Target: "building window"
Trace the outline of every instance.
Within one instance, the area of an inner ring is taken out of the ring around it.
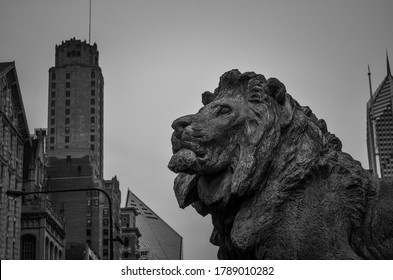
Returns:
[[[70,75],[72,75],[70,73],[66,73],[66,79],[70,79]]]
[[[95,89],[91,89],[91,96],[95,96]]]
[[[92,222],[92,220],[91,219],[87,219],[86,222],[86,224],[89,228],[91,226]]]
[[[51,119],[50,122],[51,125],[54,125],[55,123],[55,119]]]
[[[68,134],[70,133],[70,128],[69,127],[65,127],[65,133]]]
[[[68,115],[70,114],[70,109],[66,108],[68,109],[65,109],[65,114]]]
[[[86,231],[86,235],[89,236],[91,236],[91,229],[87,229]]]
[[[103,215],[104,217],[108,217],[108,209],[106,208],[104,209],[103,210]]]
[[[70,91],[66,91],[66,97],[70,97]]]
[[[95,87],[95,81],[91,81],[91,87]]]
[[[50,143],[52,144],[55,142],[54,139],[55,141],[54,137],[50,137]]]
[[[24,260],[32,260],[36,259],[36,240],[35,236],[31,235],[23,235],[21,238],[21,259]]]
[[[108,219],[103,219],[103,225],[107,226],[108,224]]]
[[[95,123],[95,117],[91,117],[91,123]]]
[[[70,106],[70,100],[66,100],[66,106]]]
[[[125,238],[124,239],[124,247],[129,247],[129,238],[127,237]]]
[[[70,122],[70,118],[65,118],[65,124],[69,124]]]
[[[56,97],[56,92],[54,91],[51,92],[51,97],[54,98]]]
[[[96,199],[94,201],[94,206],[98,207],[99,205],[99,201],[100,200]]]
[[[91,108],[90,112],[91,110],[91,114],[95,114],[95,108]]]
[[[95,72],[93,70],[91,73],[91,78],[94,79],[95,77]]]
[[[108,245],[108,239],[104,239],[103,241],[103,245],[106,246]]]
[[[70,88],[70,82],[66,82],[66,88]]]
[[[103,234],[104,236],[108,236],[109,232],[108,229],[103,229]]]
[[[91,205],[91,199],[87,199],[87,206],[90,207]]]
[[[50,150],[54,150],[54,146],[50,146]]]
[[[55,89],[56,87],[56,83],[52,83],[51,86],[52,89]]]
[[[69,145],[65,145],[65,149],[69,149]]]
[[[55,80],[56,78],[56,74],[54,73],[52,73],[52,80]]]
[[[93,144],[91,145],[90,146],[90,150],[94,151],[95,149],[95,145]]]
[[[103,254],[104,256],[108,256],[108,249],[103,249]]]
[[[54,107],[55,105],[55,100],[52,100],[51,102],[51,106]]]
[[[55,110],[53,108],[51,111],[51,116],[54,116],[55,114]]]
[[[99,197],[99,192],[100,191],[96,190],[94,192],[94,197]]]
[[[50,130],[50,134],[55,134],[55,128],[51,128]]]
[[[95,135],[91,135],[90,137],[90,141],[94,142],[95,140]]]
[[[65,142],[68,143],[69,143],[69,136],[65,136]]]
[[[91,126],[90,128],[90,132],[94,133],[95,131],[95,126]]]
[[[91,99],[91,105],[95,105],[95,99]]]

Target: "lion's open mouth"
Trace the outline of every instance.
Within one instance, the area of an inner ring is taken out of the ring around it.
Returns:
[[[201,163],[207,160],[209,154],[206,150],[201,147],[196,143],[181,140],[174,135],[172,137],[172,147],[173,155],[168,165],[169,169],[177,173],[183,172],[189,174],[195,174],[201,171]]]
[[[192,150],[183,148],[173,154],[170,161],[168,165],[168,168],[174,172],[177,173],[183,172],[189,174],[197,174],[200,169],[200,167],[197,160],[197,156]]]

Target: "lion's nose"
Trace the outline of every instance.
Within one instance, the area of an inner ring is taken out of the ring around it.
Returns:
[[[172,128],[173,128],[175,132],[174,133],[177,138],[180,138],[185,128],[191,124],[192,120],[192,115],[186,115],[188,116],[184,116],[177,119],[172,123]]]

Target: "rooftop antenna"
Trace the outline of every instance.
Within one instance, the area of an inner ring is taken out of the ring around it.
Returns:
[[[89,45],[91,42],[91,0],[89,0]]]
[[[371,80],[371,76],[370,67],[368,64],[368,74],[367,72],[368,76],[369,83],[370,99],[372,103],[373,96],[372,87]]]

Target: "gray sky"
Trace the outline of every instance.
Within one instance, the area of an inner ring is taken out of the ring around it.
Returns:
[[[104,170],[106,180],[117,174],[120,181],[124,201],[128,187],[184,238],[184,254],[186,259],[215,259],[217,249],[208,242],[212,228],[210,217],[201,218],[192,208],[184,210],[179,209],[172,190],[174,175],[166,168],[171,155],[171,123],[177,117],[196,112],[202,106],[201,93],[207,90],[214,90],[222,73],[235,68],[242,72],[251,71],[280,79],[285,84],[288,91],[300,104],[309,106],[318,117],[326,120],[329,130],[343,141],[343,149],[368,168],[366,149],[366,105],[369,95],[367,65],[371,67],[373,87],[374,91],[386,75],[386,49],[393,65],[393,1],[389,0],[298,0],[279,1],[227,0],[136,0],[92,0],[92,43],[97,42],[100,53],[100,64],[105,79]],[[34,0],[2,0],[0,6],[0,61],[15,61],[30,130],[47,126],[48,69],[55,64],[55,45],[71,38],[88,39],[88,0]]]

